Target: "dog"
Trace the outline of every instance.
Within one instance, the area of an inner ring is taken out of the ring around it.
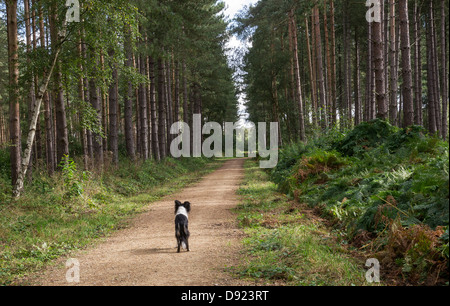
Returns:
[[[180,253],[180,248],[186,249],[189,253],[190,250],[188,241],[190,234],[188,228],[188,215],[191,209],[191,204],[188,202],[181,203],[180,201],[176,200],[175,203],[175,234],[177,241],[177,253]]]

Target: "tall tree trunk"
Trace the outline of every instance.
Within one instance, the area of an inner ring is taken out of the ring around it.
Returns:
[[[97,113],[97,120],[96,124],[98,129],[101,129],[103,120],[102,119],[102,112],[101,97],[99,97],[99,93],[94,76],[89,81],[89,92],[90,102],[93,108]],[[92,133],[92,144],[94,156],[95,164],[96,168],[102,168],[104,159],[103,150],[103,143],[101,135],[98,133]],[[98,63],[94,49],[91,46],[89,49],[90,60]]]
[[[51,118],[51,114],[50,99],[48,91],[46,91],[43,98],[44,108],[44,115],[46,138],[46,152],[47,170],[49,175],[52,176],[56,168],[56,164],[54,156],[54,151],[53,124]],[[38,9],[39,17],[39,22],[40,40],[41,48],[46,48],[46,32],[44,26],[44,21],[43,10],[40,4]],[[43,75],[43,79],[45,79],[48,73],[44,67]]]
[[[361,111],[360,90],[360,46],[358,38],[358,32],[356,28],[355,29],[355,55],[354,76],[354,86],[355,108],[355,126],[359,125],[361,122]]]
[[[343,54],[344,70],[343,68],[344,76],[344,83],[343,81],[344,89],[344,96],[343,103],[341,106],[341,121],[344,126],[349,127],[351,126],[351,77],[350,56],[351,52],[350,41],[349,14],[348,12],[349,0],[345,0],[344,6],[343,23]]]
[[[62,161],[64,157],[69,155],[69,148],[68,135],[67,122],[62,84],[62,75],[59,61],[57,61],[55,66],[54,77],[53,99],[55,107],[56,136],[57,165]],[[52,51],[54,52],[58,43],[59,43],[57,26],[58,20],[57,9],[56,4],[51,7],[50,22],[50,32],[52,44]]]
[[[175,68],[175,88],[174,97],[175,101],[174,112],[174,121],[176,122],[180,121],[180,112],[179,114],[180,108],[180,85],[179,66],[179,62],[177,59],[174,64],[175,65],[174,70]]]
[[[381,22],[372,22],[372,28],[373,52],[375,76],[375,96],[377,108],[377,118],[385,120],[387,119],[388,115],[386,100],[385,83],[385,72],[384,74],[385,67],[384,54],[382,24]]]
[[[187,77],[186,72],[187,74],[186,63],[185,59],[184,58],[182,64],[183,84],[183,120],[186,124],[187,123],[189,122],[189,118],[188,101],[189,97],[188,96]]]
[[[410,44],[409,27],[408,4],[408,0],[399,0],[399,14],[401,35],[402,65],[402,77],[403,81],[402,85],[403,103],[404,120],[403,124],[405,128],[414,124],[414,111],[412,93],[412,80],[411,57]]]
[[[104,86],[100,86],[99,90],[100,94],[101,102],[100,108],[101,106],[101,123],[103,133],[105,137],[101,138],[102,144],[102,148],[103,152],[107,151],[108,149],[108,137],[109,133],[108,116],[108,100],[107,94],[105,91]],[[100,49],[100,68],[103,73],[105,71],[105,67],[103,49]],[[106,80],[102,75],[101,84],[106,84]]]
[[[148,148],[149,146],[148,155],[148,159],[152,159],[154,155],[153,140],[153,135],[152,131],[153,123],[152,119],[151,102],[152,97],[151,96],[150,70],[150,56],[146,55],[148,56],[145,56],[145,66],[147,79],[149,80],[146,90],[147,94],[147,106],[148,132],[147,130],[148,138]],[[146,37],[146,42],[149,43],[147,39],[147,35]]]
[[[315,72],[314,74],[315,69],[313,63],[313,52],[311,49],[310,37],[309,24],[308,18],[305,18],[305,25],[307,48],[309,68],[310,75],[311,95],[312,113],[313,125],[316,126],[317,124],[317,95],[315,77]],[[292,23],[290,20],[291,29],[291,33],[293,33],[294,29],[292,29]],[[295,60],[293,64],[294,70],[294,77],[295,75]],[[292,40],[292,46],[294,43],[292,38]],[[311,32],[311,39],[313,36]],[[298,95],[296,92],[297,97],[298,99]],[[292,37],[294,35],[290,34]]]
[[[440,86],[438,62],[437,46],[436,23],[435,19],[434,2],[436,1],[430,1],[430,5],[431,17],[430,19],[431,23],[431,29],[432,49],[431,47],[433,63],[432,68],[433,66],[433,72],[435,80],[434,85],[435,109],[435,115],[436,125],[438,136],[442,136],[442,121],[440,99]]]
[[[82,61],[80,61],[78,68],[80,72],[78,83],[78,97],[82,103],[79,112],[79,116],[81,139],[83,150],[83,157],[84,169],[87,170],[89,169],[89,158],[87,134],[86,128],[84,127],[82,123],[84,119],[82,109],[87,101],[85,95],[85,87],[83,75],[85,72],[85,68],[82,63]],[[83,38],[79,30],[79,36],[80,36],[78,48],[78,55],[81,60],[85,56],[83,54],[83,48],[84,44],[83,42]]]
[[[363,120],[366,122],[370,120],[371,103],[372,95],[372,55],[371,30],[372,26],[371,23],[368,23],[368,27],[367,52],[367,58],[366,81],[366,87],[365,100],[364,113]]]
[[[444,140],[448,140],[448,73],[447,66],[448,60],[447,53],[446,30],[446,23],[445,0],[441,0],[441,56],[442,74],[441,72],[442,78],[442,112],[442,135]]]
[[[112,160],[115,165],[118,165],[119,161],[118,142],[118,81],[119,83],[118,75],[117,64],[113,62],[112,73],[112,82],[109,88],[109,143],[110,149],[113,154],[113,160]],[[112,57],[114,56],[114,51],[111,51],[109,55]]]
[[[146,88],[147,88],[146,84],[142,83],[139,86],[139,103],[140,121],[140,125],[141,157],[145,160],[149,159],[148,150],[148,129],[147,106],[147,97]],[[145,57],[142,55],[140,55],[140,71],[141,75],[145,76],[146,74],[145,68],[146,64]]]
[[[336,84],[337,84],[336,79],[336,50],[335,27],[335,15],[334,0],[330,0],[330,22],[331,26],[330,30],[331,34],[331,65],[332,71],[331,76],[331,87],[332,119],[333,123],[337,123],[337,113],[336,104],[337,96],[336,91],[337,93]]]
[[[158,137],[158,128],[156,100],[156,84],[155,67],[155,63],[154,59],[150,55],[149,60],[149,68],[150,90],[150,104],[151,110],[152,132],[152,140],[153,156],[156,161],[160,161],[160,151]]]
[[[136,156],[135,140],[133,126],[133,100],[132,102],[133,94],[133,88],[132,81],[128,79],[127,86],[127,91],[124,102],[124,116],[126,149],[128,155],[131,160],[135,160]],[[125,47],[127,60],[126,61],[126,66],[131,69],[133,66],[132,41],[130,27],[127,31],[127,43]]]
[[[434,21],[433,18],[433,10],[432,1],[431,1],[428,9],[426,22],[426,26],[427,62],[427,85],[428,95],[427,99],[428,119],[428,129],[431,134],[436,134],[437,130],[436,115],[435,109],[437,104],[435,94],[435,85],[436,79],[434,65],[434,55],[432,50],[433,46],[433,41],[432,36],[433,34],[432,25]]]
[[[275,30],[272,30],[271,40],[271,65],[272,69],[271,73],[272,79],[271,85],[272,101],[272,112],[273,117],[272,120],[278,124],[280,124],[279,111],[279,106],[278,87],[277,76],[276,71],[272,68],[274,68],[274,64],[273,64],[275,53],[275,43],[274,45],[275,39]],[[279,141],[278,145],[282,147],[282,143],[281,130],[279,127],[278,132],[278,141]]]
[[[167,155],[166,146],[166,108],[165,103],[166,105],[165,96],[166,96],[165,91],[165,67],[164,62],[160,57],[158,60],[158,105],[159,117],[158,115],[159,124],[158,128],[159,140],[160,158],[165,159]]]
[[[170,144],[172,140],[172,135],[170,132],[171,127],[173,123],[173,116],[172,83],[172,75],[171,63],[170,59],[166,62],[165,66],[166,70],[166,90],[167,122],[166,120],[167,126],[166,130],[167,134],[167,144],[166,142],[167,150],[168,153],[170,149]]]
[[[389,0],[390,2],[390,50],[389,54],[390,58],[389,60],[390,64],[390,88],[389,111],[389,119],[392,125],[398,125],[397,119],[398,113],[398,107],[397,102],[398,96],[397,92],[398,88],[398,79],[397,62],[398,60],[396,44],[396,19],[395,6],[396,0]]]
[[[328,126],[327,115],[327,102],[326,97],[324,76],[322,48],[320,25],[320,18],[319,9],[317,5],[313,8],[314,14],[314,20],[315,24],[314,29],[315,41],[316,45],[317,65],[318,89],[320,106],[321,118],[321,124],[322,128],[326,128]]]
[[[29,131],[27,137],[26,146],[25,150],[24,155],[21,161],[21,167],[13,189],[13,196],[16,198],[20,197],[24,184],[24,179],[26,175],[31,156],[32,148],[35,138],[37,122],[39,115],[40,109],[44,94],[47,90],[53,72],[56,68],[58,64],[58,57],[61,50],[62,41],[66,34],[66,24],[64,21],[63,27],[63,31],[57,33],[57,45],[58,47],[53,50],[53,55],[54,57],[53,62],[47,77],[43,80],[43,84],[39,88],[39,90],[37,98],[36,103],[32,111],[30,124]]]
[[[14,186],[18,179],[19,174],[21,171],[21,150],[20,127],[19,83],[19,68],[18,45],[18,35],[17,12],[17,0],[6,1],[7,23],[8,48],[9,80],[9,102],[10,100],[9,111],[10,116],[9,120],[10,140],[10,157],[11,165],[12,185]]]
[[[300,141],[306,141],[305,129],[303,108],[302,93],[300,75],[300,69],[298,55],[298,47],[297,28],[297,24],[295,20],[294,12],[293,8],[289,13],[289,21],[291,25],[292,45],[291,47],[292,51],[292,55],[291,55],[294,59],[293,64],[294,62],[294,69],[296,85],[296,91],[297,99],[299,107],[299,117]]]
[[[24,16],[25,26],[26,46],[27,54],[30,54],[32,50],[31,48],[32,44],[31,21],[30,9],[30,5],[29,0],[24,0]],[[29,86],[29,95],[27,96],[28,104],[28,123],[30,124],[32,114],[36,101],[35,91],[34,76],[34,70],[32,72],[30,83],[25,86]],[[35,142],[32,147],[32,153],[30,157],[30,161],[28,166],[28,178],[31,179],[32,172],[33,158],[33,152],[36,152]],[[31,61],[28,57],[27,64],[31,66]]]
[[[415,71],[414,75],[415,91],[415,118],[414,120],[416,125],[423,125],[423,114],[422,110],[423,106],[422,95],[422,71],[421,42],[421,34],[420,30],[422,26],[420,20],[420,15],[419,0],[415,0],[414,15],[414,33],[415,41],[414,45]]]
[[[334,124],[332,112],[333,112],[332,105],[332,71],[331,54],[329,38],[328,24],[327,9],[327,0],[324,0],[324,30],[325,40],[326,60],[327,82],[326,96],[327,102],[327,119],[332,126]]]
[[[316,27],[315,21],[314,14],[311,14],[311,45],[312,67],[312,77],[311,81],[312,93],[312,100],[313,104],[312,107],[313,111],[312,113],[313,123],[315,127],[319,127],[320,115],[319,108],[318,85],[318,81],[317,58],[317,52],[316,47],[317,49],[315,30],[315,25]]]

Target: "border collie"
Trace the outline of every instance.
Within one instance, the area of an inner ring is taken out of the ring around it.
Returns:
[[[188,239],[190,235],[188,228],[188,214],[190,211],[190,203],[188,202],[181,203],[180,201],[176,200],[175,203],[175,234],[177,241],[177,252],[180,253],[180,247],[182,247],[188,251],[190,251],[189,246]]]

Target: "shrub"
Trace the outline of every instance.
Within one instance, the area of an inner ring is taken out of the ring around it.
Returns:
[[[389,253],[396,249],[387,247],[394,244],[394,233],[402,236],[395,241],[407,241],[418,245],[405,249],[401,249],[402,255],[395,256],[396,262],[408,276],[413,278],[424,273],[428,270],[439,271],[436,267],[448,261],[448,237],[440,229],[449,225],[449,152],[448,143],[426,135],[423,128],[414,126],[406,129],[399,129],[382,120],[376,120],[360,125],[339,140],[332,142],[327,134],[323,140],[317,139],[307,145],[302,145],[302,151],[296,154],[293,144],[285,151],[293,154],[280,155],[280,167],[272,172],[272,180],[277,183],[281,191],[292,194],[300,202],[316,208],[333,220],[335,225],[346,235],[348,240],[357,242],[360,248],[368,239],[377,239],[373,246]],[[433,250],[426,254],[422,252],[426,244]],[[445,239],[429,238],[434,234],[441,234]],[[421,261],[433,264],[420,264]],[[292,161],[297,155],[297,162]]]
[[[348,133],[344,139],[336,144],[335,149],[339,152],[347,156],[361,155],[365,152],[379,146],[398,130],[387,122],[379,119],[368,122],[364,122]]]

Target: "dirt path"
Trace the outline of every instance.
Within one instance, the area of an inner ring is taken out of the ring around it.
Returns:
[[[154,285],[158,286],[171,285],[195,286],[212,285],[236,285],[237,283],[224,271],[224,267],[232,265],[237,259],[242,232],[237,228],[235,218],[229,210],[237,205],[236,191],[243,178],[244,172],[243,167],[244,159],[228,160],[221,168],[206,176],[198,183],[164,199],[150,205],[148,210],[134,219],[128,228],[117,232],[95,247],[71,256],[80,262],[80,285]],[[192,208],[189,221],[191,235],[190,242],[191,252],[176,253],[176,241],[174,235],[174,199],[191,202]],[[39,275],[38,285],[69,285],[66,280],[65,260]]]

